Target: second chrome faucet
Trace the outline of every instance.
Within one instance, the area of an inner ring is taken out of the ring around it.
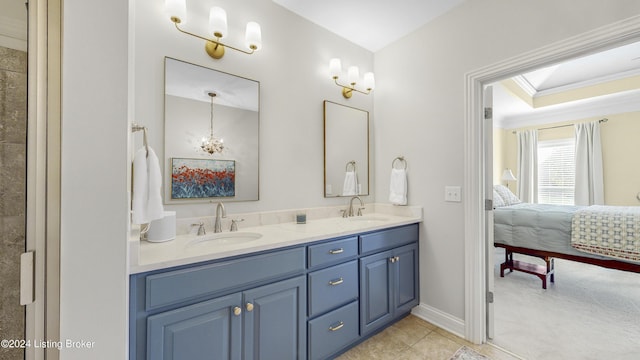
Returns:
[[[215,217],[214,228],[214,233],[218,233],[222,232],[222,221],[221,219],[226,217],[226,211],[224,206],[222,202],[219,202],[216,207]]]

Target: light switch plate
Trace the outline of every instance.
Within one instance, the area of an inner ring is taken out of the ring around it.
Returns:
[[[445,201],[450,202],[461,202],[461,187],[459,186],[446,186],[445,189]]]

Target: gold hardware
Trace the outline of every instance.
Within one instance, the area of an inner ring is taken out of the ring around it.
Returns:
[[[246,303],[245,307],[248,312],[249,312],[253,311],[254,307],[255,306],[251,303],[249,302],[247,303]]]
[[[330,326],[329,329],[331,331],[335,331],[339,330],[344,326],[344,322],[342,321],[341,320],[337,326]]]
[[[329,253],[332,254],[339,254],[344,252],[344,249],[342,248],[338,248],[340,249],[335,249],[329,250]]]
[[[395,259],[395,260],[397,263],[400,259],[400,257],[396,256]]]
[[[240,315],[242,311],[240,307],[237,306],[233,308],[233,312],[235,316],[239,316]]]
[[[391,263],[395,263],[396,261],[395,257],[390,257],[389,260]]]
[[[345,281],[343,279],[342,277],[336,280],[329,281],[329,285],[333,286],[341,284]]]

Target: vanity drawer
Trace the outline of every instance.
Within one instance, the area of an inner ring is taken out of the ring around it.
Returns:
[[[358,252],[358,241],[357,237],[353,237],[349,238],[343,239],[310,246],[308,248],[309,268],[344,261],[357,256]]]
[[[309,359],[324,359],[347,346],[358,339],[359,333],[358,302],[355,301],[351,303],[322,316],[308,322],[308,326],[309,342],[308,346],[309,350]]]
[[[357,260],[349,262],[308,274],[309,304],[308,312],[310,317],[318,315],[324,312],[358,298],[358,271]]]
[[[364,254],[391,248],[418,241],[418,224],[412,224],[405,226],[386,230],[378,231],[374,233],[366,234],[360,236],[360,254]]]
[[[305,261],[305,249],[304,247],[242,258],[229,261],[198,266],[155,274],[147,276],[145,285],[146,293],[146,311],[193,299],[206,295],[220,292],[230,289],[239,289],[243,286],[258,282],[281,278],[291,275],[303,273],[306,266]]]

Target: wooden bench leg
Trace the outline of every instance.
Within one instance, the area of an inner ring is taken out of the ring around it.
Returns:
[[[554,259],[550,257],[537,256],[545,261],[546,267],[521,261],[513,261],[513,251],[505,248],[505,262],[500,265],[500,276],[504,278],[504,272],[507,268],[511,272],[515,270],[535,275],[541,279],[543,289],[547,289],[547,283],[549,280],[552,284],[554,281]]]

